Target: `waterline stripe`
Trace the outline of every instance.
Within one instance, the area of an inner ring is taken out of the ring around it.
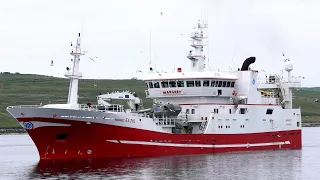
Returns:
[[[159,146],[178,147],[190,147],[209,148],[220,148],[239,147],[254,147],[263,146],[278,145],[291,144],[290,141],[280,142],[262,143],[258,143],[248,144],[250,143],[244,144],[231,144],[217,145],[199,144],[186,144],[168,143],[149,142],[143,141],[135,141],[117,140],[105,140],[108,142],[116,143],[131,144],[148,145]]]

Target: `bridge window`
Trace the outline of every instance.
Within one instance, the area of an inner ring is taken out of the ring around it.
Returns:
[[[215,81],[213,80],[211,80],[211,87],[214,87],[215,85]]]
[[[201,87],[201,81],[195,81],[196,88],[197,87]]]
[[[194,81],[186,81],[187,87],[194,87]]]
[[[153,83],[151,82],[149,82],[149,88],[153,88]]]
[[[222,87],[226,87],[226,81],[223,81]]]
[[[160,86],[159,82],[155,82],[154,84],[154,88],[160,88]]]
[[[176,87],[176,82],[174,81],[170,81],[169,84],[170,87]]]
[[[177,81],[177,86],[180,87],[184,87],[184,81]]]
[[[186,114],[189,114],[190,112],[190,110],[188,109],[186,109]]]
[[[191,112],[191,114],[195,114],[195,109],[192,109]]]
[[[169,86],[168,82],[166,81],[165,81],[161,82],[162,89],[163,88],[168,88]]]
[[[222,81],[218,81],[218,87],[221,87],[222,85]]]
[[[228,81],[227,80],[226,87],[230,87],[231,83],[232,82]]]
[[[235,83],[236,82],[231,82],[231,87],[234,87]]]
[[[204,80],[203,83],[203,87],[209,87],[210,81],[208,80]]]
[[[272,114],[273,113],[273,109],[267,109],[266,114]]]

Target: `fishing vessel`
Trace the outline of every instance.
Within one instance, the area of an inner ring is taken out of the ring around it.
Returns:
[[[79,70],[80,57],[85,54],[81,49],[81,39],[80,34],[71,52],[73,67],[67,71],[66,75],[70,80],[68,99],[67,104],[27,105],[7,107],[7,111],[14,117],[27,132],[37,147],[41,159],[92,158],[125,157],[200,154],[210,154],[237,151],[245,151],[283,149],[298,149],[302,148],[301,131],[301,109],[292,107],[293,89],[301,86],[301,80],[292,76],[293,65],[289,58],[285,60],[283,69],[287,72],[287,77],[283,77],[283,74],[266,76],[266,79],[259,77],[259,72],[249,66],[257,61],[255,57],[248,57],[237,70],[225,72],[205,70],[205,57],[203,53],[204,41],[204,29],[208,25],[199,22],[198,27],[191,34],[191,45],[193,49],[187,56],[191,63],[191,70],[185,71],[179,67],[175,72],[167,73],[158,72],[152,68],[144,78],[147,87],[145,91],[146,97],[153,99],[153,106],[145,109],[142,105],[142,99],[130,91],[114,92],[98,95],[96,105],[78,103],[78,82],[82,75]],[[129,108],[126,109],[124,105],[111,103],[114,99],[126,101]]]

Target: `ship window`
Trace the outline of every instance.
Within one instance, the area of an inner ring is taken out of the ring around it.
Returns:
[[[222,81],[218,81],[218,87],[221,87],[222,85]]]
[[[187,87],[194,87],[194,81],[186,81]]]
[[[56,139],[57,140],[63,140],[67,139],[68,135],[69,134],[57,134]]]
[[[211,87],[214,87],[215,85],[215,81],[213,80],[211,80]]]
[[[231,114],[231,109],[229,109],[229,114]]]
[[[190,112],[190,110],[188,109],[186,109],[186,114],[189,114]]]
[[[214,109],[214,113],[218,114],[218,109]]]
[[[235,83],[236,82],[231,82],[231,87],[234,87]]]
[[[161,82],[162,89],[163,88],[168,88],[169,86],[167,81],[163,81],[165,82]]]
[[[197,87],[201,87],[201,81],[195,81],[195,86]]]
[[[229,80],[228,82],[227,80],[226,87],[230,87],[231,82]]]
[[[226,87],[226,81],[223,81],[223,83],[222,87]]]
[[[218,95],[222,95],[222,90],[220,88],[218,91]]]
[[[247,108],[240,108],[240,114],[246,114],[247,110]]]
[[[208,80],[204,80],[203,83],[203,87],[209,87],[210,81]]]
[[[192,109],[191,112],[191,114],[195,114],[195,109]]]
[[[149,82],[149,88],[153,88],[153,83],[151,82]]]
[[[155,82],[154,84],[154,88],[160,88],[160,86],[159,82]]]
[[[267,109],[266,114],[272,114],[273,113],[273,109]]]
[[[300,127],[300,122],[297,122],[297,127]]]
[[[174,81],[170,81],[169,84],[170,87],[176,87],[176,82]]]
[[[184,87],[184,81],[177,81],[177,86],[180,87]]]

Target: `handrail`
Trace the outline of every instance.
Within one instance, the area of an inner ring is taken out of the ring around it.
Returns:
[[[23,108],[36,108],[43,107],[43,105],[18,105],[16,106],[9,106],[6,108],[16,108],[14,107]]]
[[[125,106],[121,105],[114,105],[110,107],[110,106],[93,105],[90,106],[90,107],[86,104],[79,104],[79,109],[82,110],[94,111],[103,112],[125,112],[124,108],[123,107]],[[100,109],[99,107],[104,107],[104,109]]]
[[[155,121],[156,125],[164,127],[174,127],[175,125],[175,121],[180,119],[174,118],[156,118],[155,120],[154,118],[154,123]]]
[[[270,79],[269,78],[265,79],[266,78],[262,79],[259,79],[258,82],[264,84],[268,84],[283,83],[301,83],[301,78],[297,77],[294,77],[290,79],[290,82],[289,79],[285,78],[277,78],[277,77],[270,82]]]

